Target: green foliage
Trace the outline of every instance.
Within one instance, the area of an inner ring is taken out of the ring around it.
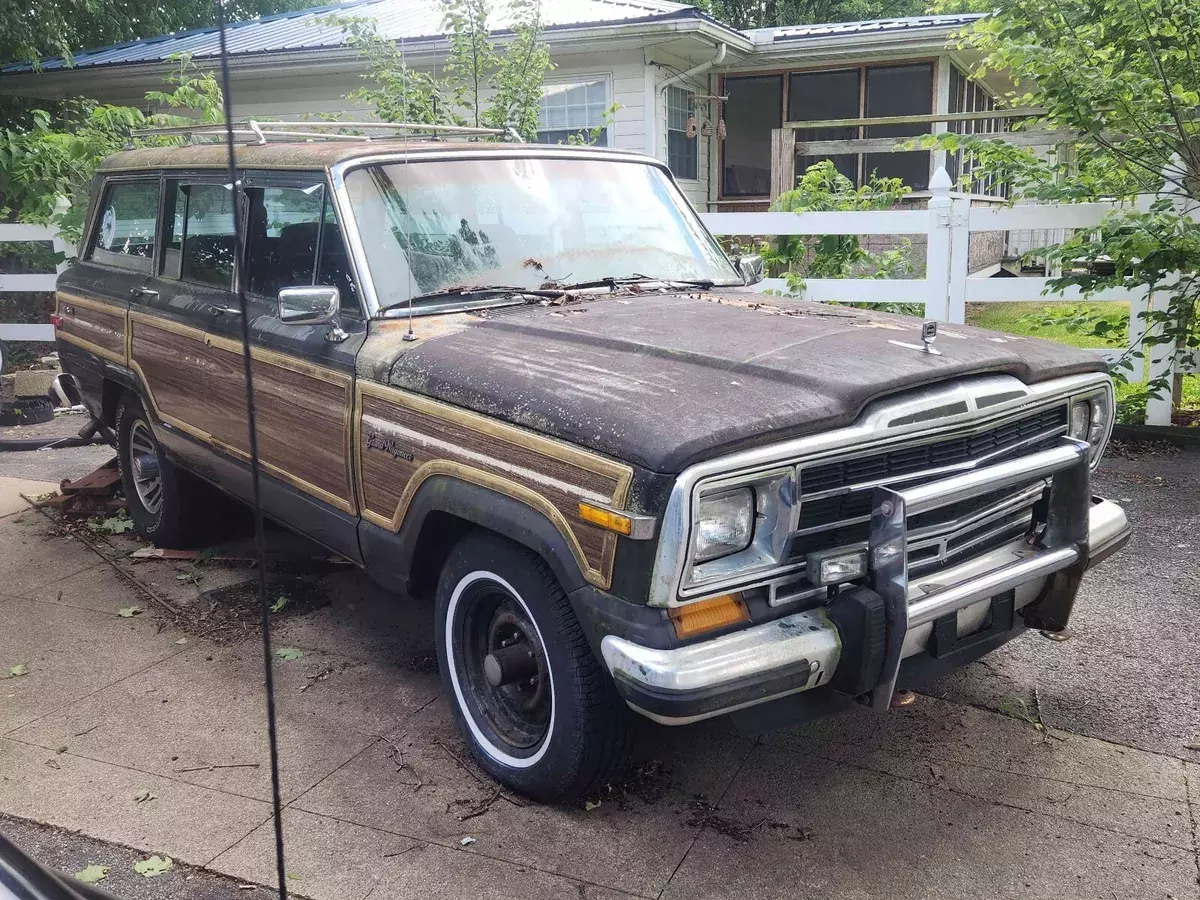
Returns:
[[[544,40],[540,0],[509,0],[512,36],[499,45],[490,36],[490,0],[441,0],[444,12],[443,26],[450,48],[440,76],[410,69],[398,44],[380,35],[373,19],[332,16],[319,20],[320,24],[340,26],[367,65],[363,86],[347,98],[372,105],[381,121],[514,129],[528,139],[538,130],[543,80],[552,63]]]
[[[757,248],[769,270],[787,279],[790,295],[803,292],[805,278],[898,278],[912,273],[907,241],[886,253],[873,253],[863,248],[856,235],[821,235],[817,236],[779,236]],[[863,186],[857,187],[836,169],[831,161],[825,160],[810,167],[799,180],[796,189],[781,194],[771,206],[771,210],[785,212],[879,210],[891,208],[911,191],[899,178],[878,178],[874,176]],[[894,311],[909,312],[896,304]]]
[[[698,5],[715,17],[739,29],[785,25],[853,21],[914,15],[926,12],[927,0],[700,0]]]
[[[1008,0],[1000,12],[977,23],[962,39],[982,58],[976,73],[1006,71],[1016,86],[1005,99],[1010,105],[1043,107],[1048,113],[1024,126],[1070,129],[1082,135],[1076,154],[1039,160],[1032,151],[983,138],[954,135],[928,136],[921,143],[969,151],[979,163],[974,177],[996,175],[1009,183],[1012,199],[1071,202],[1105,199],[1130,202],[1136,195],[1168,195],[1149,210],[1125,208],[1112,212],[1095,232],[1077,232],[1060,246],[1035,250],[1032,254],[1062,265],[1063,275],[1050,283],[1054,294],[1076,286],[1085,299],[1111,286],[1153,291],[1152,309],[1144,314],[1145,338],[1128,353],[1137,383],[1148,348],[1170,343],[1177,361],[1199,348],[1196,275],[1200,268],[1200,227],[1189,217],[1200,197],[1200,74],[1200,23],[1193,0],[1030,0]],[[1172,391],[1170,375],[1153,379],[1145,390],[1160,395]]]
[[[1128,340],[1128,313],[1114,313],[1090,304],[1072,304],[1067,306],[1053,307],[1022,315],[1018,321],[1033,332],[1043,329],[1063,329],[1072,334],[1094,339],[1099,343],[1117,346],[1126,344]]]
[[[203,123],[223,122],[221,91],[212,72],[199,74],[187,56],[176,57],[178,68],[167,79],[170,91],[149,91],[146,100],[163,111],[145,114],[139,108],[99,104],[89,100],[78,100],[63,104],[56,118],[44,110],[33,110],[31,127],[0,128],[0,218],[13,217],[26,222],[56,224],[67,241],[79,242],[92,177],[103,159],[130,143],[131,132],[136,129],[182,125],[196,120],[168,110],[196,111]],[[156,138],[134,141],[135,145],[169,142],[174,138]],[[60,197],[68,199],[70,206],[64,210],[57,203]]]

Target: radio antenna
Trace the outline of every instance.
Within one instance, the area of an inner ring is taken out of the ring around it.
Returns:
[[[412,270],[413,256],[411,252],[412,244],[412,217],[408,199],[400,191],[400,198],[404,206],[407,233],[404,238],[408,243],[406,250],[407,287],[408,291],[408,328],[403,337],[404,341],[417,341],[413,328],[413,302],[414,290]],[[409,121],[408,104],[409,75],[405,61],[404,37],[402,32],[400,39],[401,66],[404,73],[404,81],[402,91],[402,112],[403,121]],[[405,134],[403,158],[403,170],[407,180],[409,157],[409,136]]]
[[[241,228],[239,199],[241,195],[235,153],[224,0],[215,0],[218,24],[220,62],[228,172],[233,203],[234,265],[234,282],[241,323],[241,335],[252,490],[255,544],[258,573],[258,588],[267,709],[269,757],[271,775],[278,895],[281,900],[287,900],[277,727],[270,630],[263,512],[261,502],[260,466],[257,435],[250,334],[249,312],[244,288],[243,237]]]

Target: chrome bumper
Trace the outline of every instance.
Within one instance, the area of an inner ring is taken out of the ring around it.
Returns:
[[[1121,548],[1131,531],[1120,505],[1090,495],[1087,446],[1066,438],[1059,447],[962,475],[902,491],[879,489],[874,499],[869,547],[873,589],[883,597],[887,623],[884,659],[878,684],[870,693],[870,706],[888,709],[902,660],[923,651],[937,619],[956,612],[960,632],[969,633],[983,621],[992,597],[1014,590],[1014,608],[1019,609],[1038,599],[1049,576],[1062,572],[1078,573]],[[802,612],[696,644],[668,650],[647,648],[612,634],[602,638],[601,649],[606,664],[633,708],[663,723],[680,725],[827,684],[847,650],[838,631],[822,609]],[[1040,478],[1049,479],[1045,497],[1047,515],[1037,550],[1022,538],[954,567],[909,581],[907,570],[907,517],[1009,486],[1016,487]],[[640,705],[639,696],[655,699],[653,710]],[[794,676],[786,689],[776,691],[789,672]],[[672,699],[678,699],[678,715],[672,714]],[[692,700],[705,697],[710,701],[698,706]]]

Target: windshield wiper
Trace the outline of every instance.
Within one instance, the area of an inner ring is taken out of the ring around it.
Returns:
[[[457,297],[470,298],[481,298],[499,295],[524,296],[539,298],[555,298],[561,296],[562,290],[554,290],[534,289],[510,285],[456,285],[435,290],[416,295],[408,299],[389,304],[380,308],[382,313],[426,301]]]
[[[692,287],[706,290],[712,288],[716,283],[710,279],[679,279],[656,277],[635,273],[628,276],[620,277],[610,277],[589,281],[562,285],[563,289],[581,289],[607,286],[613,291],[619,286],[644,283],[660,283],[670,287]]]

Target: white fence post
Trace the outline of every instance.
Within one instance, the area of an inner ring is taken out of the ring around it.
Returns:
[[[951,207],[950,222],[951,247],[950,252],[950,270],[948,286],[948,321],[957,324],[966,324],[966,299],[969,262],[971,198],[963,194],[953,198]]]
[[[63,252],[66,258],[56,266],[57,273],[61,273],[68,265],[68,260],[78,254],[75,247],[64,240],[58,233],[56,228],[53,240],[53,249],[57,252]],[[65,196],[59,196],[56,200],[54,208],[54,215],[52,221],[60,221],[70,207],[70,202]]]
[[[925,307],[926,318],[944,321],[950,321],[949,297],[951,270],[951,242],[952,201],[949,195],[952,182],[944,167],[939,167],[931,179],[929,186],[931,196],[928,202],[929,219],[927,245],[926,276],[927,297]]]
[[[1165,379],[1167,390],[1151,396],[1147,401],[1146,425],[1170,425],[1173,408],[1173,380],[1176,343],[1172,341],[1154,344],[1148,347],[1149,369],[1147,376],[1151,384],[1157,379]],[[1177,153],[1163,170],[1164,183],[1161,194],[1170,200],[1177,211],[1184,212],[1186,208],[1186,194],[1180,182],[1186,167]],[[1160,305],[1165,313],[1169,298],[1165,295],[1178,284],[1179,277],[1178,272],[1162,290],[1148,295],[1148,307],[1152,309]],[[1150,335],[1161,335],[1163,330],[1162,323],[1155,323],[1148,331]]]

